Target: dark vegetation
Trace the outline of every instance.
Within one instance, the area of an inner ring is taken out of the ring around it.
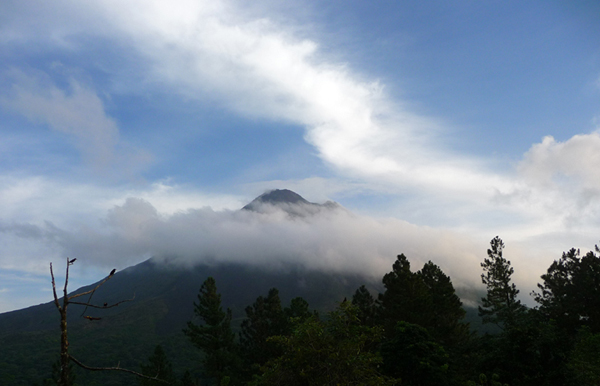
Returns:
[[[575,249],[566,252],[548,268],[533,296],[539,306],[529,309],[517,299],[519,291],[511,280],[514,270],[503,254],[504,243],[496,236],[482,264],[482,281],[487,289],[477,313],[489,333],[469,329],[465,310],[449,277],[431,261],[415,272],[406,256],[399,255],[379,287],[371,283],[362,283],[363,278],[335,276],[296,269],[285,272],[265,272],[239,266],[217,266],[182,270],[158,268],[149,262],[115,275],[110,284],[99,288],[95,296],[111,304],[135,292],[137,300],[105,310],[101,320],[83,320],[77,312],[69,322],[71,351],[78,359],[106,366],[118,364],[174,385],[446,385],[450,386],[505,385],[600,385],[600,250],[582,255]],[[47,304],[0,316],[0,343],[4,349],[0,353],[0,385],[54,384],[59,367],[60,332],[54,304]],[[153,385],[166,384],[129,375],[91,373],[71,366],[75,384],[95,385],[128,384]],[[198,293],[198,275],[205,276]],[[92,285],[76,292],[90,291]]]

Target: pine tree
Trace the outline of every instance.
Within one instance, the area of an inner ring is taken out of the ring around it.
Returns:
[[[392,336],[397,322],[402,321],[418,325],[427,329],[438,342],[445,345],[454,344],[461,340],[467,335],[468,325],[461,322],[465,314],[460,300],[456,294],[450,278],[436,265],[431,262],[426,263],[420,271],[411,273],[409,260],[401,253],[393,266],[393,270],[384,276],[383,281],[386,291],[379,295],[380,317],[383,321],[388,338]]]
[[[267,338],[274,335],[283,335],[287,333],[287,318],[281,306],[281,302],[279,296],[279,292],[275,287],[269,290],[267,297],[259,296],[253,305],[247,307],[245,311],[247,318],[241,323],[240,344],[243,356],[248,365],[256,364],[260,366],[267,362],[267,360],[280,354],[277,346],[270,342],[267,342]]]
[[[422,280],[414,273],[410,269],[410,263],[405,255],[397,255],[397,259],[393,265],[392,271],[383,276],[382,280],[385,288],[385,293],[379,294],[378,303],[380,306],[380,318],[384,324],[386,330],[386,334],[393,334],[395,326],[398,321],[405,321],[416,324],[423,325],[427,318],[425,311],[428,307],[428,303],[427,289]]]
[[[548,269],[546,274],[542,275],[543,284],[537,284],[542,292],[533,294],[536,301],[541,304],[540,311],[549,319],[555,320],[560,328],[573,337],[577,330],[583,326],[588,326],[592,333],[600,333],[600,257],[591,251],[581,258],[579,250],[572,249],[563,254],[561,259],[554,261]],[[596,245],[596,252],[600,252],[600,249]]]
[[[460,299],[456,294],[450,278],[440,268],[429,260],[417,274],[421,279],[427,289],[429,299],[427,302],[428,308],[426,311],[427,319],[422,326],[428,329],[429,331],[436,340],[446,346],[453,346],[463,341],[467,338],[469,331],[468,324],[462,322],[465,315],[465,311],[462,307],[462,303]]]
[[[170,361],[167,358],[163,348],[159,345],[157,345],[153,354],[148,359],[149,363],[141,366],[141,373],[149,377],[156,377],[157,379],[165,381],[169,383],[175,383],[175,378]],[[152,386],[165,385],[164,382],[157,381],[144,378],[140,378],[139,381],[140,386]]]
[[[491,248],[487,252],[488,256],[481,265],[484,271],[481,276],[483,284],[487,286],[487,294],[482,300],[482,306],[479,307],[479,314],[485,323],[494,323],[502,327],[509,327],[514,326],[519,316],[523,315],[526,309],[517,298],[519,291],[514,283],[511,282],[511,277],[514,272],[510,262],[503,257],[504,242],[497,236],[490,241]]]
[[[180,385],[183,386],[196,386],[196,383],[195,383],[189,370],[186,370],[180,381]]]
[[[377,306],[374,298],[366,287],[365,285],[361,285],[356,291],[352,299],[352,305],[356,306],[358,310],[358,316],[362,325],[369,326],[374,326],[376,322],[376,318]]]
[[[294,326],[301,323],[312,316],[317,315],[316,311],[311,312],[309,308],[309,304],[306,300],[301,297],[297,297],[292,299],[289,307],[284,308],[283,312],[284,312],[286,319],[287,324],[286,331],[286,336],[292,333]]]
[[[221,295],[217,293],[215,278],[208,277],[201,287],[198,296],[198,303],[194,303],[194,313],[203,321],[203,325],[197,325],[190,321],[184,331],[194,345],[204,351],[205,355],[203,362],[205,372],[219,383],[224,377],[235,373],[237,364],[236,348],[234,342],[234,334],[231,329],[232,314],[230,309],[223,311],[221,304]]]

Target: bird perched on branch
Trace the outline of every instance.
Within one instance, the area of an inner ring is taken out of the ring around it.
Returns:
[[[115,274],[116,270],[117,269],[114,269],[110,272],[109,276],[111,276]]]
[[[106,302],[104,302],[103,306],[106,307],[108,306],[108,303]]]
[[[77,259],[78,258],[73,258],[73,259],[68,261],[68,265],[69,263],[70,265],[74,263]]]

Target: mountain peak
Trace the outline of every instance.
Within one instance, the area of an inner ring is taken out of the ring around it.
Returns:
[[[265,212],[265,206],[277,207],[292,215],[299,215],[314,214],[324,208],[331,209],[339,206],[336,203],[329,201],[323,205],[312,203],[308,201],[298,194],[288,189],[274,189],[264,193],[242,208],[242,209],[257,212]]]
[[[275,189],[267,192],[259,196],[254,200],[242,209],[254,209],[249,206],[255,206],[252,204],[265,203],[275,205],[284,203],[291,204],[311,204],[298,194],[290,190],[286,189]]]

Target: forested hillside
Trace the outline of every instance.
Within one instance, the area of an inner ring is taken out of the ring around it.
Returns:
[[[367,282],[363,277],[336,276],[297,269],[267,272],[237,265],[175,269],[149,261],[116,274],[93,294],[97,304],[112,304],[136,294],[134,299],[113,308],[84,310],[71,305],[68,323],[69,354],[89,366],[129,368],[155,380],[116,371],[87,371],[72,364],[67,384],[96,385],[136,384],[151,385],[274,385],[596,385],[600,377],[600,261],[599,250],[582,255],[571,249],[549,267],[533,295],[539,306],[527,309],[517,298],[519,291],[511,280],[514,270],[503,254],[504,242],[495,237],[482,264],[482,282],[487,288],[478,311],[480,321],[493,333],[473,332],[465,318],[466,312],[451,280],[437,265],[430,261],[415,271],[406,255],[400,255],[380,283]],[[4,385],[49,385],[59,383],[59,317],[55,305],[51,303],[1,315],[0,382]],[[70,294],[89,291],[95,284]]]

